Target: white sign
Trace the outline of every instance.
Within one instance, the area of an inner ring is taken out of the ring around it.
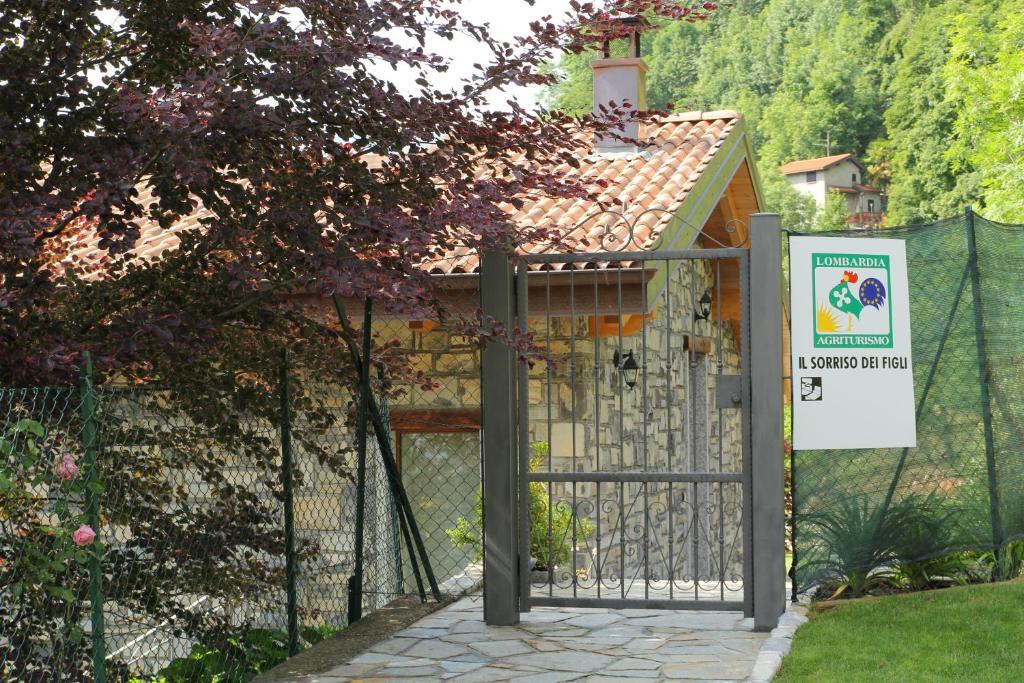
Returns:
[[[791,237],[790,244],[791,338],[793,395],[793,448],[797,450],[916,447],[915,401],[911,360],[911,336],[905,243],[900,240],[821,237]]]

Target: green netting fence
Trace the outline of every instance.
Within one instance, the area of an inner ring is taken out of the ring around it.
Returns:
[[[928,224],[871,231],[816,233],[849,238],[882,237],[906,241],[910,292],[913,367],[917,408],[917,448],[894,449],[799,451],[792,455],[794,578],[801,588],[870,575],[956,553],[973,551],[994,554],[994,578],[1007,578],[1005,556],[1012,543],[1024,538],[1024,290],[1024,226],[995,223],[967,211],[963,217]]]
[[[84,372],[80,385],[0,390],[0,681],[246,681],[299,650],[345,628],[349,614],[349,584],[355,565],[357,459],[351,395],[345,388],[293,378],[280,386],[242,386],[226,394],[207,387],[96,386]],[[362,613],[367,613],[417,589],[411,575],[395,502],[377,445],[372,435],[368,442],[363,539]],[[432,518],[419,508],[432,565],[444,566],[464,559],[443,532],[455,520]],[[432,482],[433,497],[474,499],[479,479],[469,486],[453,474],[451,480]],[[469,588],[446,574],[438,577],[449,594]]]

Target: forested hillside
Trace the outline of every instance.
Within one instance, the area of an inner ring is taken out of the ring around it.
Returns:
[[[746,117],[759,159],[759,171],[772,209],[781,212],[789,226],[805,230],[815,223],[814,207],[791,190],[776,169],[782,163],[799,158],[825,156],[827,138],[831,153],[853,152],[867,162],[873,183],[881,184],[889,194],[888,224],[897,225],[959,214],[968,203],[994,220],[1024,222],[1024,0],[737,0],[704,23],[672,23],[644,36],[643,49],[648,65],[648,104],[684,110],[736,109]],[[569,77],[546,94],[548,106],[578,112],[591,108],[590,54],[567,58],[558,66]]]

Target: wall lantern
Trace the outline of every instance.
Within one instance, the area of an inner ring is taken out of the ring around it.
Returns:
[[[712,300],[710,290],[706,290],[699,301],[699,308],[693,312],[694,322],[702,320],[706,321],[710,318]]]
[[[629,351],[624,357],[617,349],[613,357],[613,361],[616,368],[621,374],[622,379],[631,390],[635,388],[639,371],[639,366],[634,356],[633,351]]]

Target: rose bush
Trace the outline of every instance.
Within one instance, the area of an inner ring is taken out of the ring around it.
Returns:
[[[30,681],[77,679],[85,674],[88,658],[82,655],[85,645],[81,626],[88,580],[86,565],[90,554],[101,551],[95,532],[87,522],[83,504],[88,490],[98,493],[101,488],[96,480],[86,481],[65,443],[67,436],[55,430],[49,434],[40,422],[22,418],[0,434],[0,558],[0,631],[0,676]],[[62,453],[54,463],[54,451]]]

